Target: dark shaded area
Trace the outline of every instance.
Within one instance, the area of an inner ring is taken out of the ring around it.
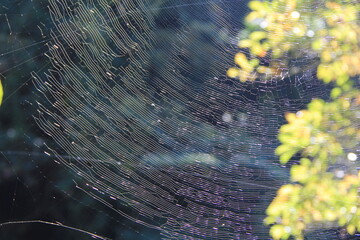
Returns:
[[[82,181],[55,162],[53,157],[40,154],[34,154],[10,152],[2,152],[0,156],[0,186],[1,192],[0,213],[0,223],[22,221],[40,220],[54,223],[58,222],[71,227],[82,230],[113,239],[160,239],[160,235],[158,231],[143,226],[110,211],[104,206],[77,187],[76,182]],[[17,223],[6,225],[0,227],[0,239],[14,240],[27,239],[94,239],[91,235],[80,232],[76,230],[51,225],[43,223],[21,223]]]

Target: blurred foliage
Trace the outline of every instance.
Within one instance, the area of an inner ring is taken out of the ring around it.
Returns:
[[[292,61],[304,55],[308,60],[308,65],[315,65],[318,79],[333,86],[330,102],[319,99],[313,99],[306,110],[286,114],[287,123],[281,127],[278,137],[281,143],[275,153],[280,156],[280,163],[285,164],[298,153],[302,157],[299,163],[291,167],[291,184],[284,185],[278,190],[277,195],[268,208],[265,223],[271,225],[270,234],[275,239],[286,239],[291,236],[302,240],[305,232],[321,227],[344,227],[350,235],[360,230],[360,214],[359,199],[360,175],[355,170],[357,154],[353,152],[359,149],[360,132],[359,125],[360,94],[356,86],[360,72],[360,36],[359,15],[360,3],[355,1],[272,0],[274,1],[250,1],[249,6],[252,11],[245,19],[247,26],[244,39],[239,41],[239,47],[245,50],[235,55],[235,63],[239,66],[228,70],[228,77],[238,77],[241,81],[266,80],[272,78],[280,78],[300,71],[291,71]],[[351,166],[349,171],[331,171],[332,166],[340,163]]]

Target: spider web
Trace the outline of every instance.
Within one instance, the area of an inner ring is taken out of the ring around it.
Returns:
[[[53,138],[63,152],[50,148],[60,161],[84,179],[83,189],[121,215],[147,226],[160,229],[164,237],[172,239],[181,238],[241,239],[264,235],[269,231],[262,226],[263,208],[261,201],[267,199],[266,194],[281,184],[281,175],[287,175],[274,162],[273,153],[277,131],[281,123],[278,118],[286,111],[293,111],[302,107],[308,99],[301,88],[291,89],[289,83],[276,81],[272,83],[243,84],[225,77],[224,73],[232,64],[232,57],[237,50],[231,37],[242,28],[238,12],[244,12],[245,2],[233,1],[184,1],[180,3],[173,1],[133,1],[49,1],[49,10],[54,26],[51,30],[48,55],[53,67],[44,73],[45,77],[34,75],[37,87],[47,101],[39,101],[39,114],[35,119],[40,128]],[[71,156],[70,160],[60,156],[64,152]],[[297,91],[301,98],[295,100],[293,91]],[[306,79],[307,83],[314,89],[313,84]],[[294,78],[295,84],[303,81]]]
[[[165,239],[261,239],[268,236],[268,229],[262,223],[266,208],[277,190],[288,178],[288,169],[280,167],[273,152],[278,143],[276,137],[279,127],[284,123],[283,112],[296,111],[303,108],[313,97],[326,96],[328,92],[316,79],[310,70],[299,76],[264,82],[243,83],[226,77],[225,71],[233,65],[233,57],[239,50],[236,45],[238,33],[244,28],[242,22],[247,10],[247,1],[133,0],[116,1],[104,0],[79,0],[75,1],[49,0],[48,9],[52,24],[43,29],[48,29],[47,56],[51,66],[45,71],[33,72],[34,82],[40,95],[37,100],[38,112],[34,118],[40,129],[53,139],[53,143],[47,141],[48,149],[46,153],[73,171],[83,181],[77,182],[77,187],[115,212],[135,222],[159,230]]]

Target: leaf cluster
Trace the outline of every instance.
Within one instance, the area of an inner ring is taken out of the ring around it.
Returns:
[[[279,78],[291,74],[290,56],[300,57],[298,53],[306,54],[316,60],[316,71],[318,79],[326,83],[332,83],[334,87],[331,93],[332,100],[328,102],[321,99],[313,99],[306,109],[293,113],[287,113],[285,117],[288,123],[281,127],[278,136],[281,145],[275,150],[282,164],[286,164],[295,154],[300,154],[302,158],[299,163],[291,168],[291,183],[283,186],[278,190],[277,195],[267,209],[266,224],[271,225],[270,234],[275,239],[286,239],[292,236],[298,239],[303,239],[304,232],[311,230],[312,226],[321,223],[327,226],[343,226],[351,235],[360,230],[360,204],[359,199],[360,175],[353,172],[345,173],[340,171],[336,173],[329,171],[331,165],[346,160],[356,161],[357,157],[355,150],[359,149],[360,135],[360,122],[359,118],[360,104],[360,94],[354,82],[358,81],[360,73],[360,27],[359,18],[360,2],[354,1],[326,0],[322,1],[300,0],[275,0],[271,1],[250,1],[249,6],[252,11],[245,19],[249,32],[247,37],[239,41],[239,47],[247,50],[250,54],[238,53],[235,57],[236,67],[228,69],[228,76],[238,78],[242,81],[252,81],[256,79]],[[270,59],[267,64],[263,64],[263,58]]]

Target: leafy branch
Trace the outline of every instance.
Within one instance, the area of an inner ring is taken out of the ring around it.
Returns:
[[[267,209],[265,223],[271,225],[270,234],[275,239],[286,239],[292,236],[298,239],[303,239],[304,232],[310,230],[314,224],[321,223],[331,226],[344,226],[350,235],[360,230],[360,215],[359,198],[360,176],[354,169],[353,163],[349,172],[331,172],[331,164],[356,161],[357,155],[354,151],[359,148],[360,132],[360,95],[355,83],[359,80],[360,70],[360,27],[358,18],[360,7],[359,1],[342,0],[325,1],[300,0],[274,0],[272,1],[250,1],[249,6],[252,11],[245,19],[248,34],[245,39],[240,40],[238,46],[244,50],[235,56],[236,67],[230,68],[227,73],[229,77],[238,78],[242,81],[265,80],[298,73],[305,70],[291,71],[299,66],[292,64],[292,59],[310,56],[311,59],[318,59],[316,68],[317,78],[325,83],[332,83],[334,87],[331,92],[332,101],[328,102],[320,99],[312,99],[307,109],[292,113],[287,113],[285,117],[288,123],[281,127],[278,137],[282,144],[275,150],[282,164],[286,164],[296,153],[302,156],[300,163],[291,167],[291,183],[283,186],[278,190],[277,195]]]

